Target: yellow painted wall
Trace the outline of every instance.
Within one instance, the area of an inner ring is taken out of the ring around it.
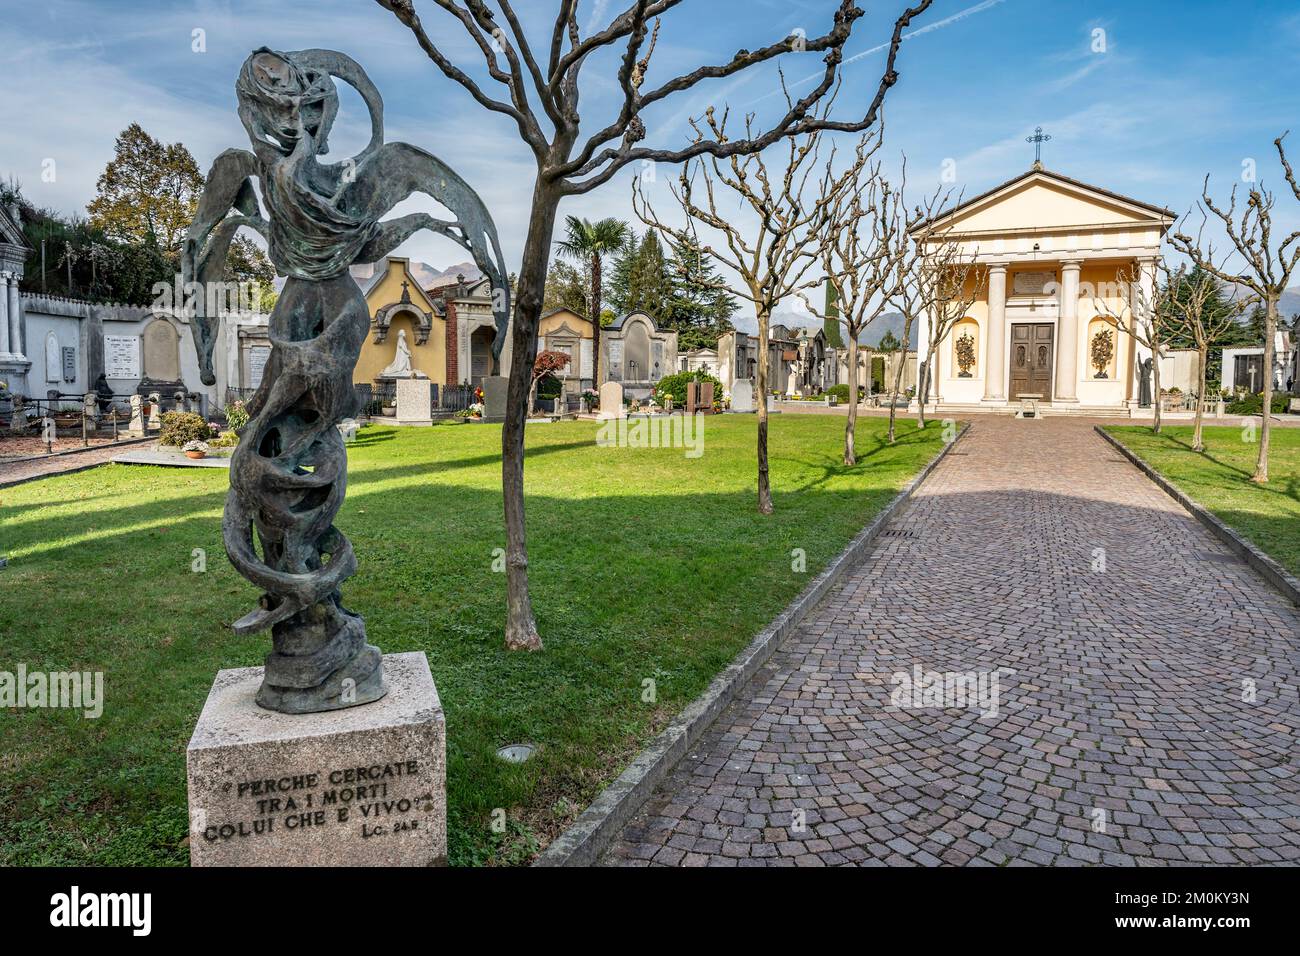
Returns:
[[[364,343],[356,367],[354,382],[371,382],[393,361],[396,354],[399,329],[405,329],[414,367],[425,374],[435,383],[444,384],[446,377],[446,324],[444,318],[434,313],[431,332],[424,345],[416,345],[416,317],[403,311],[393,316],[387,337],[383,343],[375,344],[373,327]],[[405,267],[406,259],[392,259],[386,275],[367,296],[367,304],[372,318],[380,308],[401,300],[403,279],[408,282],[411,301],[421,311],[432,312],[432,305]]]
[[[988,205],[958,217],[952,226],[959,231],[1001,230],[1010,231],[1040,227],[1063,228],[1061,227],[1145,221],[1130,211],[1089,199],[1063,187],[1048,184],[1040,181],[1029,185]]]
[[[568,310],[562,309],[552,315],[542,318],[539,322],[539,341],[543,341],[546,335],[557,330],[566,325],[575,332],[580,332],[583,339],[592,339],[592,325],[589,321]]]

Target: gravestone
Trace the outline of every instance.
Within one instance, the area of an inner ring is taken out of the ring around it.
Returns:
[[[131,418],[126,434],[131,437],[146,437],[146,427],[143,409],[143,398],[137,394],[132,394],[130,398]]]
[[[714,414],[714,386],[712,382],[700,382],[699,385],[699,410],[706,414]]]
[[[179,334],[168,320],[160,318],[155,320],[144,330],[143,341],[143,360],[144,376],[155,380],[169,382],[180,380]]]
[[[599,410],[598,417],[602,419],[611,419],[624,418],[626,414],[623,399],[623,388],[620,382],[608,381],[601,385],[599,392]]]
[[[148,430],[159,430],[161,427],[161,403],[162,405],[161,393],[154,392],[149,395],[150,409],[148,417]]]
[[[396,414],[395,419],[398,424],[413,425],[432,425],[432,383],[426,378],[406,378],[396,380]]]
[[[13,401],[13,409],[10,421],[10,429],[15,432],[25,432],[28,426],[27,416],[24,407],[24,402],[22,396],[14,396]]]
[[[508,379],[503,376],[485,376],[482,381],[484,411],[482,419],[486,422],[504,422],[506,415],[508,392]]]
[[[361,708],[292,715],[262,708],[253,702],[263,678],[262,666],[219,671],[186,751],[191,866],[429,866],[446,862],[445,719],[424,652],[383,655],[382,666],[389,693]]]
[[[750,381],[746,379],[740,379],[733,384],[731,392],[731,411],[738,413],[752,413],[755,409],[753,395],[753,387]]]

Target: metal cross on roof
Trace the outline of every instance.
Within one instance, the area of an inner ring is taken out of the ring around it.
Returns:
[[[1041,167],[1041,147],[1042,143],[1051,139],[1050,134],[1043,133],[1042,126],[1035,127],[1034,136],[1026,137],[1026,142],[1030,142],[1034,144],[1035,148],[1035,159],[1034,163],[1035,167]]]

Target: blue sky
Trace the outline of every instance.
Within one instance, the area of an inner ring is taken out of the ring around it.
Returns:
[[[954,161],[958,187],[972,196],[1025,170],[1034,156],[1024,138],[1039,124],[1052,136],[1042,157],[1049,169],[1182,212],[1194,202],[1206,172],[1217,196],[1240,179],[1243,159],[1255,159],[1264,182],[1285,189],[1272,147],[1272,138],[1294,125],[1295,155],[1300,161],[1300,7],[1284,2],[993,0],[937,0],[899,54],[900,82],[887,98],[887,146],[907,153],[910,181],[920,190],[936,186],[945,160]],[[9,89],[0,130],[0,175],[17,177],[32,201],[68,212],[82,212],[121,128],[135,120],[163,141],[184,141],[205,168],[222,148],[247,144],[234,110],[233,79],[242,60],[258,45],[287,50],[322,45],[350,53],[369,71],[385,98],[388,139],[413,142],[451,163],[481,192],[497,220],[507,258],[518,259],[534,168],[509,119],[482,111],[459,87],[441,77],[390,13],[368,0],[230,0],[192,3],[137,0],[45,0],[40,4],[9,4],[0,23]],[[802,28],[809,36],[824,31],[835,0],[689,0],[665,18],[647,84]],[[688,133],[686,119],[712,102],[768,116],[779,104],[774,68],[735,81],[715,82],[646,116],[652,144],[681,145]],[[884,54],[870,50],[883,41],[902,0],[872,0],[854,32],[837,109],[848,115],[874,91]],[[592,194],[566,201],[560,213],[631,218],[629,170]],[[590,61],[584,72],[583,114],[604,125],[614,108],[613,59]],[[428,29],[458,63],[477,71],[478,55],[455,23],[428,1],[416,0]],[[333,149],[341,157],[360,147],[366,136],[357,98],[346,94]],[[444,239],[420,235],[401,251],[439,266],[466,258]],[[602,24],[629,0],[583,0],[581,22]],[[535,37],[545,32],[552,0],[520,0]],[[816,72],[820,60],[791,54],[783,65],[789,80]],[[1288,229],[1300,224],[1300,203],[1279,195],[1279,218]],[[193,51],[194,30],[202,29],[205,52]],[[436,208],[418,198],[398,209]],[[1104,51],[1094,52],[1098,30],[1104,31]],[[53,159],[54,180],[42,179]]]

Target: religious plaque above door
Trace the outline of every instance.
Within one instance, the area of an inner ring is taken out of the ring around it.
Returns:
[[[1013,401],[1024,395],[1037,395],[1050,402],[1052,392],[1053,345],[1054,325],[1050,323],[1013,323],[1011,328],[1010,375],[1010,395]]]

